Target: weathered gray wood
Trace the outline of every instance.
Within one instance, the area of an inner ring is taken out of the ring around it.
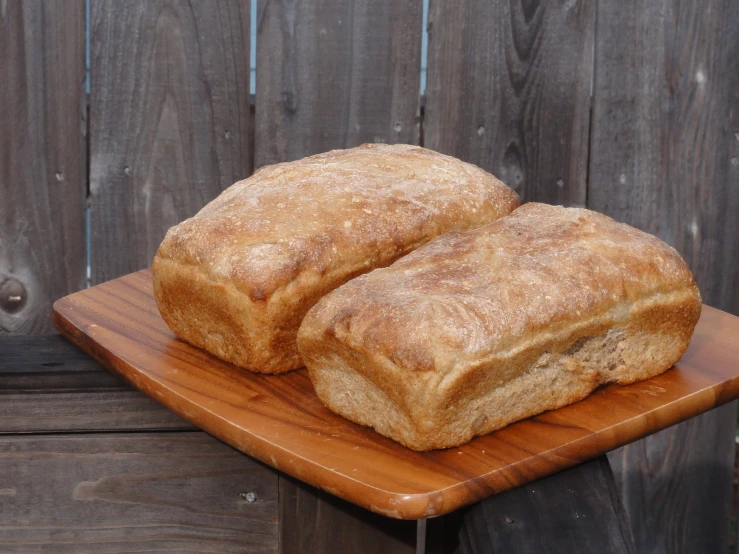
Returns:
[[[726,77],[730,79],[728,103],[732,119],[728,124],[734,128],[734,140],[729,136],[730,152],[728,173],[727,177],[729,194],[736,203],[739,192],[739,124],[736,120],[739,116],[739,67],[732,71],[729,71]],[[724,305],[726,310],[735,314],[739,314],[739,270],[735,270],[733,284],[730,276],[722,278],[720,291],[718,292],[719,298],[725,299]],[[734,40],[738,41],[737,36],[739,32],[735,30]],[[733,212],[735,224],[737,220],[735,211]]]
[[[429,521],[428,553],[489,554],[538,554],[544,552],[554,554],[626,553],[636,554],[633,538],[607,459],[602,457],[532,483],[489,498],[463,511]]]
[[[181,433],[0,437],[0,544],[3,552],[105,553],[170,551],[175,552],[277,552],[277,473],[202,433]]]
[[[633,0],[625,3],[598,2],[596,60],[588,200],[589,207],[657,235],[676,247],[691,266],[706,303],[725,309],[739,311],[737,289],[739,234],[739,170],[736,163],[739,104],[736,88],[739,83],[739,4],[732,0],[697,2]],[[611,453],[640,553],[725,552],[728,544],[736,407],[734,403]]]
[[[51,332],[51,304],[58,298],[85,286],[85,90],[85,0],[72,0],[63,3],[27,1],[0,2],[0,97],[2,104],[0,111],[0,333],[39,334]]]
[[[292,0],[259,1],[255,157],[257,166],[295,159],[332,149],[355,146],[363,142],[418,143],[416,118],[419,98],[422,0],[384,0],[369,2],[334,0],[319,0],[311,2],[296,2]]]
[[[280,475],[279,493],[280,503],[280,554],[290,554],[303,552],[355,554],[412,554],[416,552],[416,521],[392,519],[372,513],[285,475]]]
[[[129,1],[91,0],[90,182],[92,279],[95,284],[148,266],[167,229],[195,212],[233,182],[248,175],[249,63],[249,0],[187,2],[183,0]]]
[[[195,428],[143,394],[132,389],[61,336],[12,336],[0,338],[0,433],[29,433],[146,430],[190,430]]]
[[[525,201],[539,201],[569,205],[585,205],[594,22],[593,0],[576,0],[565,2],[510,2],[506,0],[462,0],[458,2],[431,0],[429,11],[428,75],[424,121],[424,140],[427,147],[462,158],[493,173],[515,189]]]
[[[0,394],[0,433],[45,433],[168,430],[192,430],[194,427],[154,401],[137,391],[122,389],[117,391],[53,392],[37,392]]]
[[[58,335],[34,336],[13,335],[0,337],[0,393],[19,392],[51,392],[93,390],[131,390],[122,380],[108,371],[62,336]]]
[[[732,403],[663,431],[609,454],[629,517],[639,552],[665,554],[707,552],[726,553],[728,548],[732,502],[733,461],[735,453],[736,405]]]
[[[681,2],[677,0],[643,1],[630,0],[629,4],[599,3],[592,140],[588,203],[589,207],[659,236],[678,250],[692,268],[706,304],[727,310],[737,306],[733,295],[739,269],[739,164],[731,155],[739,150],[736,134],[739,130],[739,100],[734,89],[739,80],[739,4],[732,0],[712,0],[705,2]]]

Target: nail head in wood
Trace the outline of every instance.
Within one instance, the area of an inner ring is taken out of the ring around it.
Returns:
[[[0,309],[8,313],[13,314],[18,312],[23,309],[27,301],[27,293],[25,287],[20,281],[13,277],[8,277],[4,278],[0,278]]]

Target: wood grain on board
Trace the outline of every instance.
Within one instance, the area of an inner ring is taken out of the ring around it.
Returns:
[[[85,63],[85,0],[71,0],[67,3],[27,1],[0,2],[0,98],[3,104],[0,110],[0,334],[43,334],[52,331],[51,305],[57,299],[85,286]]]
[[[416,118],[418,110],[421,60],[422,0],[384,0],[369,2],[330,0],[307,2],[259,0],[258,4],[256,110],[255,160],[257,166],[292,160],[333,149],[352,147],[365,142],[418,143],[418,132]]]
[[[277,376],[260,375],[236,368],[176,339],[160,317],[152,294],[151,271],[145,270],[66,297],[55,304],[55,325],[74,343],[135,386],[192,423],[242,451],[294,477],[375,512],[395,518],[415,519],[439,515],[571,466],[739,397],[739,319],[706,306],[690,347],[676,367],[655,378],[627,386],[602,387],[582,402],[517,423],[457,448],[423,453],[413,452],[388,439],[328,411],[317,397],[304,369]]]
[[[739,4],[731,0],[701,2],[659,1],[630,1],[625,3],[599,2],[597,14],[597,35],[588,201],[587,206],[656,235],[675,247],[690,265],[706,303],[731,311],[739,311],[736,283],[739,275],[739,166],[739,98],[735,90],[739,80]],[[640,551],[660,553],[725,552],[728,547],[736,408],[733,404],[628,446],[611,456]]]
[[[597,459],[523,486],[491,497],[464,510],[429,520],[428,554],[567,554],[636,554],[633,538],[607,458],[603,455]]]
[[[190,2],[183,0],[91,0],[90,190],[92,279],[95,284],[148,266],[167,229],[190,216],[234,182],[249,175],[249,0],[227,0],[215,2]]]
[[[428,74],[424,123],[424,145],[478,165],[500,178],[519,193],[523,200],[585,206],[594,25],[592,0],[579,0],[564,2],[528,2],[500,0],[463,0],[459,2],[431,0],[429,11]]]
[[[170,551],[177,552],[232,552],[277,553],[278,497],[276,472],[200,432],[154,433],[0,437],[0,542],[3,552],[105,553]]]

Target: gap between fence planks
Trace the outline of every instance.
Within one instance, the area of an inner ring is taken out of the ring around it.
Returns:
[[[59,335],[33,336],[0,336],[0,434],[173,430],[195,430],[195,428],[162,406],[129,386]]]

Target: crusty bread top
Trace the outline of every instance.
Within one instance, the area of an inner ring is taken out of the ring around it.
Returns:
[[[312,273],[330,282],[335,267],[340,264],[342,273],[354,274],[385,264],[446,230],[476,227],[509,213],[519,202],[516,194],[493,176],[470,164],[420,147],[405,145],[366,144],[356,148],[333,151],[296,161],[262,168],[251,177],[233,185],[193,217],[170,229],[160,247],[157,256],[200,267],[212,280],[228,280],[254,301],[265,300],[303,273]],[[367,251],[376,252],[375,260],[367,260]]]
[[[392,363],[393,371],[438,372],[443,375],[497,353],[503,355],[546,333],[557,333],[623,307],[624,318],[630,303],[664,293],[689,292],[700,307],[700,296],[689,269],[676,251],[655,237],[592,211],[531,203],[520,207],[507,217],[475,230],[443,235],[386,268],[358,277],[324,297],[305,317],[297,339],[300,348],[302,335],[315,341],[317,332]]]

